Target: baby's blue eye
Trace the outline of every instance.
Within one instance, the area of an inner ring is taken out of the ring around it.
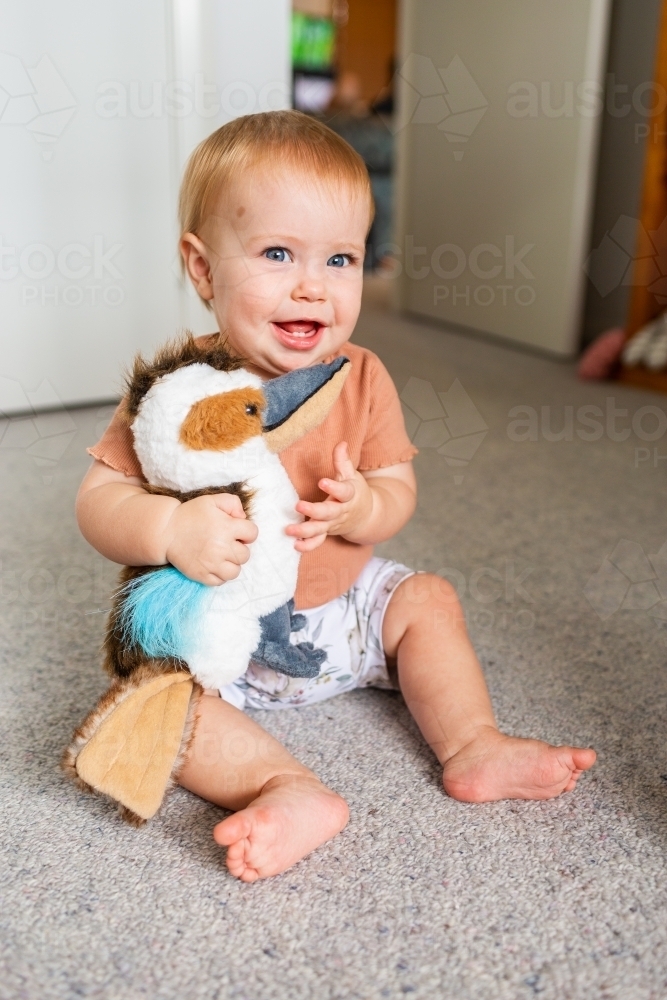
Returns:
[[[327,262],[327,266],[338,267],[344,267],[350,265],[350,260],[349,255],[345,254],[336,254],[329,258]]]
[[[268,259],[278,262],[285,262],[289,260],[288,252],[284,248],[277,247],[271,248],[265,251],[264,256]]]

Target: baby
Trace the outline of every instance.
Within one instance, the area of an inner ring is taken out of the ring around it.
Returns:
[[[409,709],[442,766],[444,791],[461,801],[480,802],[505,798],[546,799],[573,789],[582,772],[594,765],[595,751],[506,736],[498,730],[481,668],[468,638],[455,591],[446,580],[373,555],[373,545],[393,537],[412,516],[416,503],[416,484],[411,461],[415,451],[406,434],[396,390],[377,356],[349,342],[360,310],[365,242],[373,212],[368,174],[360,157],[327,127],[296,111],[247,115],[217,130],[195,150],[187,166],[180,196],[181,252],[187,274],[235,353],[247,360],[247,367],[265,379],[346,354],[353,364],[343,391],[326,421],[280,455],[301,499],[296,507],[306,520],[287,529],[301,555],[296,606],[307,622],[294,641],[312,641],[329,655],[315,679],[291,678],[253,664],[239,681],[201,699],[195,735],[178,778],[182,786],[234,813],[214,827],[215,840],[226,847],[229,872],[247,882],[281,872],[338,833],[348,822],[348,805],[242,711],[306,705],[358,687],[400,688]],[[145,493],[130,431],[118,413],[91,453],[96,460],[82,482],[77,501],[78,522],[86,539],[107,558],[130,566],[171,564],[193,580],[212,586],[237,578],[258,534],[236,496],[219,494],[186,501]]]

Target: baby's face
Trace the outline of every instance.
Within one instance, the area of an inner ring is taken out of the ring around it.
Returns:
[[[200,234],[209,268],[212,302],[220,330],[227,334],[231,347],[254,366],[259,374],[271,376],[318,363],[339,349],[349,339],[357,320],[361,301],[365,239],[369,222],[368,204],[363,195],[349,188],[317,183],[307,175],[277,167],[272,173],[266,166],[227,190]]]

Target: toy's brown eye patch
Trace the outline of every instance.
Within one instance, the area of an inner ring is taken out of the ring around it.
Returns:
[[[179,441],[192,450],[209,450],[228,451],[240,446],[247,440],[262,433],[261,410],[266,406],[263,394],[260,389],[242,388],[208,397],[193,404],[181,426]]]

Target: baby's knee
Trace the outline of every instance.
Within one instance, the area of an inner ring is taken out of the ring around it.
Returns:
[[[457,591],[447,579],[432,573],[417,573],[404,581],[397,589],[392,597],[392,601],[401,602],[406,606],[415,610],[439,608],[457,611],[460,607]]]
[[[399,627],[404,632],[411,625],[422,627],[427,626],[436,630],[465,628],[465,619],[456,590],[449,581],[435,574],[427,573],[420,573],[406,579],[397,589],[392,596],[387,615],[392,633]]]
[[[419,634],[450,633],[465,629],[465,619],[455,588],[445,578],[429,573],[418,573],[404,580],[393,593],[384,618],[382,635],[385,654],[390,659],[395,656],[401,643],[408,633],[416,630]]]

